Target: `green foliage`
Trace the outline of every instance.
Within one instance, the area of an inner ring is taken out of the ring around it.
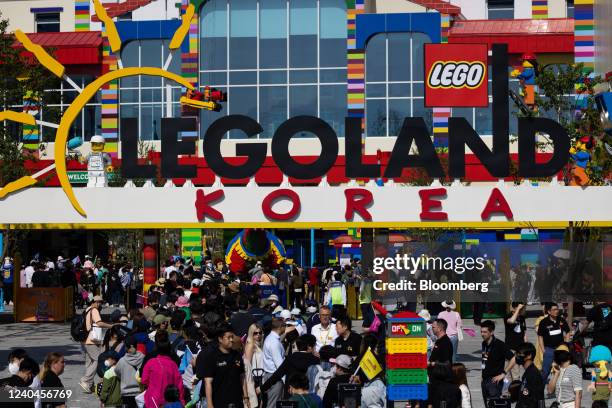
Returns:
[[[24,95],[29,91],[40,97],[40,106],[45,107],[49,98],[43,91],[47,88],[55,88],[59,80],[41,66],[34,60],[29,60],[23,57],[20,50],[14,47],[15,37],[7,32],[8,20],[0,18],[0,59],[2,63],[0,67],[0,110],[13,110],[20,111]],[[22,126],[8,121],[0,125],[0,187],[27,174],[24,164],[26,160],[35,160],[29,151],[22,151],[19,137],[22,133]],[[53,115],[51,110],[45,109],[45,119],[51,121]]]
[[[584,136],[592,136],[595,141],[595,145],[591,152],[591,160],[587,169],[592,185],[601,185],[606,182],[606,178],[612,170],[612,161],[605,149],[604,142],[604,134],[599,112],[596,107],[593,90],[596,84],[603,82],[600,77],[590,77],[582,64],[568,65],[551,65],[539,69],[536,81],[540,93],[535,95],[538,108],[536,115],[550,118],[560,123],[566,130],[573,142]],[[584,108],[577,112],[576,95],[586,102]],[[581,84],[576,90],[576,84]]]

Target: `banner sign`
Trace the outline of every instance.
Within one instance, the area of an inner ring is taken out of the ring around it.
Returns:
[[[488,48],[486,44],[471,44],[467,46],[463,44],[425,44],[425,107],[487,107],[489,102],[488,95]]]
[[[45,226],[63,228],[85,224],[104,224],[105,228],[145,227],[166,224],[175,228],[188,227],[244,227],[275,223],[297,228],[297,223],[306,223],[309,227],[368,223],[373,226],[378,223],[396,226],[425,222],[454,223],[481,223],[488,226],[492,222],[529,223],[533,222],[566,223],[573,221],[589,221],[595,223],[605,223],[609,221],[610,188],[592,186],[586,189],[564,186],[537,187],[527,186],[500,187],[488,186],[433,186],[417,187],[387,186],[383,188],[376,186],[353,187],[347,186],[289,187],[192,187],[176,187],[80,188],[75,190],[76,197],[88,210],[87,217],[81,216],[69,206],[61,188],[30,189],[0,202],[0,224],[17,224],[30,228]],[[40,202],[45,202],[45,211],[40,211]]]

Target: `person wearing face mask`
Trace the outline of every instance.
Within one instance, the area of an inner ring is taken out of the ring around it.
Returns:
[[[582,386],[582,371],[577,365],[572,363],[572,357],[566,345],[560,345],[554,353],[554,361],[552,371],[552,375],[547,387],[548,394],[555,393],[557,402],[560,408],[581,408]]]
[[[21,348],[19,348],[11,351],[8,358],[8,370],[11,375],[15,375],[19,372],[20,364],[27,356],[27,351]]]
[[[515,408],[539,408],[544,401],[544,382],[540,372],[534,364],[536,352],[535,346],[531,343],[522,343],[517,349],[515,357],[516,363],[524,367],[524,373],[522,377],[518,395],[518,399]]]
[[[21,361],[15,373],[11,373],[11,377],[0,379],[0,389],[4,389],[18,387],[28,387],[32,384],[33,380],[39,373],[39,367],[35,360],[25,356]],[[10,407],[19,408],[34,408],[34,402],[13,402]]]
[[[106,370],[103,377],[102,388],[100,395],[100,400],[104,405],[105,408],[120,408],[122,405],[121,390],[120,381],[115,372],[115,367],[119,359],[119,355],[114,351],[112,351],[107,354],[105,362]]]

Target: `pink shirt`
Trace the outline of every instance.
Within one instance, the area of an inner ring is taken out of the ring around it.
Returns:
[[[142,384],[147,386],[145,396],[145,407],[160,408],[165,404],[164,395],[164,391],[169,384],[173,384],[178,388],[180,396],[180,401],[184,403],[183,382],[176,363],[169,357],[164,355],[160,355],[146,362],[143,370],[142,379]]]
[[[438,314],[438,318],[446,321],[448,326],[447,325],[446,333],[449,337],[452,336],[457,335],[458,331],[461,330],[462,324],[461,318],[458,312],[454,311],[447,312],[446,309]]]

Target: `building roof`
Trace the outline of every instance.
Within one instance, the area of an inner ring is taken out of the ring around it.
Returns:
[[[429,9],[434,9],[441,13],[452,15],[458,15],[462,12],[459,6],[453,5],[448,1],[438,0],[408,0],[413,3]]]
[[[109,17],[114,18],[135,10],[146,5],[150,4],[153,0],[127,0],[120,3],[107,4],[103,4],[106,10]],[[92,15],[90,20],[98,22],[100,21],[96,15]]]
[[[30,40],[34,43],[44,47],[63,48],[97,47],[102,45],[102,41],[101,32],[97,31],[87,31],[83,32],[59,32],[37,33],[28,33],[27,35]],[[17,42],[16,46],[21,46],[21,44]]]
[[[522,20],[469,20],[455,21],[449,32],[449,43],[486,43],[490,45],[494,43],[508,43],[508,53],[522,53],[526,52],[541,53],[574,53],[574,19],[562,19]]]
[[[87,31],[83,32],[61,32],[39,33],[27,33],[28,38],[34,43],[53,50],[52,55],[61,63],[67,65],[98,64],[101,62],[101,54],[102,39],[101,32],[97,31]],[[24,48],[20,42],[16,41],[13,45],[17,48]],[[24,56],[29,56],[32,54],[24,50]]]

